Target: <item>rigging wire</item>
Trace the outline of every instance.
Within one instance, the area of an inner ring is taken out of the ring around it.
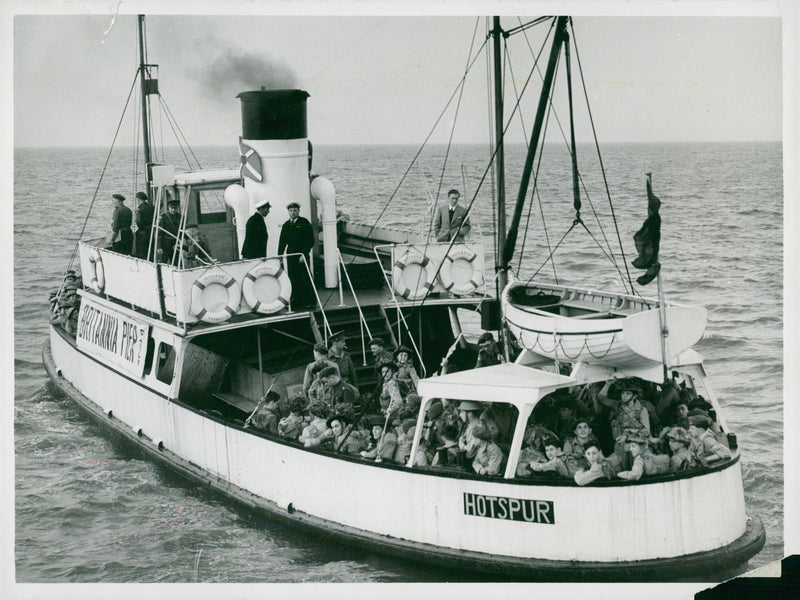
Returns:
[[[133,136],[134,144],[132,149],[134,158],[133,163],[133,170],[132,175],[134,198],[135,203],[135,193],[138,183],[138,170],[140,146],[139,145],[140,125],[139,121],[140,117],[139,111],[134,111],[133,126]],[[137,87],[135,93],[134,101],[137,101],[139,92]],[[139,74],[137,69],[137,78]]]
[[[167,116],[167,120],[178,142],[178,146],[185,159],[190,170],[192,170],[192,164],[186,152],[187,149],[197,164],[197,168],[202,168],[199,160],[194,153],[180,128],[161,94],[159,92],[158,96],[160,103]],[[184,149],[184,142],[186,145],[186,149]]]
[[[625,254],[614,210],[604,166],[601,155],[594,122],[590,105],[578,49],[577,41],[575,38],[573,25],[570,19],[570,27],[572,34],[573,44],[575,48],[575,53],[587,107],[588,114],[592,129],[593,136],[600,164],[603,179],[608,199],[613,221],[619,244],[622,256],[622,261],[624,265],[629,285],[632,293],[635,293],[632,282],[627,262],[625,259]]]
[[[88,210],[73,250],[66,271],[72,267],[81,240],[85,231],[94,204],[105,174],[119,133],[137,81],[137,76],[134,76],[124,107],[113,138],[112,143],[106,158],[97,184]],[[64,284],[63,280],[57,295],[60,296]]]
[[[193,151],[185,135],[181,129],[176,119],[172,113],[163,96],[159,92],[158,96],[166,115],[175,135],[179,145],[183,153],[182,145],[185,144],[187,149],[194,159],[197,164],[197,168],[202,169],[202,166],[199,160]],[[187,163],[192,170],[191,162],[187,159]],[[177,133],[174,132],[177,128]]]
[[[391,203],[394,199],[402,184],[413,167],[413,165],[417,160],[430,139],[439,123],[458,92],[459,87],[463,85],[466,77],[466,74],[458,84],[448,100],[445,106],[435,121],[433,126],[415,154],[412,160],[392,193],[385,203],[370,229],[364,237],[369,237],[375,229]],[[354,256],[349,263],[351,264],[358,257]],[[480,48],[476,54],[476,60],[481,50]],[[485,40],[482,47],[486,46]]]
[[[607,249],[599,245],[596,239],[594,240],[601,249],[604,255],[609,258],[609,261],[614,267],[622,278],[624,287],[624,278],[615,256],[611,249],[611,245],[606,235],[597,211],[594,206],[588,189],[582,175],[578,173],[580,185],[584,193],[584,198],[591,209],[595,221],[606,245]],[[572,155],[572,151],[570,145],[563,127],[558,116],[558,112],[550,97],[550,109],[555,119],[563,140],[568,152]],[[575,47],[576,57],[578,61],[587,107],[591,116],[591,110],[589,106],[588,94],[585,87],[582,70],[580,70],[580,61],[577,49],[577,42],[575,41],[574,28],[571,35]],[[595,132],[595,140],[598,157],[602,169],[603,164]],[[524,35],[524,38],[531,54],[534,54],[527,35]],[[544,213],[538,190],[535,190],[539,198],[540,210],[544,220]],[[541,78],[542,76],[541,71],[538,65],[538,57],[533,67],[538,70]],[[606,190],[608,194],[609,202],[611,204],[610,195],[606,181]],[[605,172],[603,169],[603,176],[605,181]],[[521,250],[520,255],[524,250],[524,245]],[[613,218],[613,204],[611,208]],[[614,217],[614,223],[616,228],[616,220]],[[520,96],[524,94],[525,88],[523,88],[523,92]],[[545,225],[545,232],[547,235],[547,230]],[[619,233],[617,228],[618,239]],[[555,270],[555,262],[553,266]],[[572,23],[570,19],[571,28]],[[622,246],[620,240],[620,247]]]
[[[529,206],[522,242],[520,249],[517,270],[518,274],[520,272],[533,206],[533,196],[535,193],[540,211],[546,243],[548,250],[552,249],[549,236],[549,232],[546,224],[545,215],[537,183],[543,154],[543,144],[539,155],[531,193],[531,200]],[[521,103],[521,97],[517,91],[515,80],[513,73],[513,68],[509,58],[509,70],[517,104]],[[550,115],[554,112],[551,105],[547,113],[543,129],[542,137],[543,141],[546,137],[550,119]],[[528,142],[528,137],[522,111],[519,114],[520,123],[522,128],[527,150]],[[558,278],[555,261],[551,262],[555,280],[558,284]],[[538,63],[538,56],[535,61]]]
[[[447,250],[444,255],[446,257],[452,249],[453,246],[464,222],[468,219],[471,214],[472,208],[491,168],[492,168],[497,151],[497,146],[491,156],[489,162],[480,179],[476,187],[475,193],[467,207],[465,218],[450,243]],[[503,130],[503,136],[504,138],[517,111],[520,107],[517,102],[514,107]],[[540,55],[543,50],[551,33],[555,32],[555,26],[556,20],[553,19],[549,30],[542,44]],[[413,309],[420,308],[420,311],[428,297],[427,294],[421,301],[418,307],[416,306],[411,310],[413,315]],[[444,262],[442,261],[433,277],[434,281],[438,276]],[[479,53],[486,45],[488,38],[487,37]],[[532,74],[526,83],[526,88],[530,80]]]
[[[499,254],[498,244],[499,240],[497,235],[498,221],[496,190],[496,166],[493,165],[490,178],[491,197],[492,234],[494,245],[494,261],[497,265],[497,257]],[[497,111],[493,101],[494,97],[491,90],[491,85],[486,85],[487,101],[487,115],[489,146],[488,145],[490,157],[495,146],[494,127],[494,112]],[[486,57],[486,82],[492,82],[492,63],[490,54],[488,52],[483,55]],[[488,16],[486,19],[487,29],[489,28]],[[503,75],[502,84],[504,88],[505,79]],[[502,72],[505,73],[505,65]],[[505,47],[505,38],[504,40],[504,49]]]
[[[441,192],[454,136],[466,82],[466,78],[473,64],[472,57],[475,41],[475,36],[481,19],[477,17],[473,32],[462,82],[459,88],[458,99],[455,106],[450,133],[441,170],[437,187],[435,199],[429,220],[427,233],[425,243],[423,249],[423,255],[427,255],[427,251],[430,245],[434,218]],[[417,284],[419,283],[423,274],[423,270],[419,272]],[[412,311],[416,301],[416,300],[412,300]]]

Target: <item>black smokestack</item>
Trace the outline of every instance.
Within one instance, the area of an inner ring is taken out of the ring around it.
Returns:
[[[306,99],[310,96],[306,91],[294,89],[274,90],[263,90],[243,92],[236,96],[241,100],[242,120],[242,138],[249,140],[295,139],[307,138],[307,130]]]

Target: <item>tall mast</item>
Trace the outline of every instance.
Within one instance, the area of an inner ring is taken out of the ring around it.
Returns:
[[[495,117],[495,160],[497,175],[497,237],[495,249],[495,260],[496,270],[499,270],[497,281],[497,297],[507,285],[507,270],[501,267],[501,257],[506,241],[506,219],[504,165],[504,118],[501,44],[502,31],[499,16],[494,16],[493,21],[493,28],[491,32],[493,37],[494,87]]]
[[[146,191],[149,195],[151,191],[151,175],[149,167],[151,163],[151,154],[149,134],[149,123],[148,96],[152,91],[152,81],[157,83],[157,80],[149,80],[147,73],[148,66],[145,62],[144,15],[138,15],[139,53],[140,60],[139,71],[141,90],[141,100],[143,141],[146,185]]]
[[[547,107],[549,100],[555,73],[556,65],[561,48],[567,36],[567,29],[568,17],[557,17],[556,28],[550,55],[537,110],[536,118],[532,132],[511,225],[508,234],[499,265],[502,270],[507,272],[509,262],[513,256],[517,239],[518,229],[527,192],[532,168]]]

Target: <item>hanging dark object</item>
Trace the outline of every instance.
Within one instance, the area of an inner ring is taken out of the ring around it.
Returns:
[[[645,285],[649,283],[658,275],[661,266],[658,260],[661,221],[659,211],[661,201],[652,193],[651,180],[651,173],[647,173],[647,181],[646,185],[648,201],[648,216],[640,230],[634,236],[635,247],[638,253],[638,257],[631,262],[634,267],[648,270],[636,280],[639,285]]]

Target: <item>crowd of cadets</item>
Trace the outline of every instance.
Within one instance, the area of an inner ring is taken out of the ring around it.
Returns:
[[[726,435],[722,434],[710,404],[692,388],[678,382],[678,373],[673,373],[672,379],[659,386],[634,378],[590,385],[574,390],[560,390],[543,399],[535,408],[525,436],[517,472],[517,476],[536,476],[544,472],[553,477],[571,478],[580,486],[599,479],[614,479],[637,480],[647,475],[675,473],[705,466],[731,457]]]
[[[82,282],[81,277],[76,275],[74,270],[68,270],[65,276],[63,284],[60,291],[52,291],[49,296],[51,319],[51,323],[56,323],[63,327],[70,335],[76,335],[78,318],[80,307],[80,298],[77,293],[77,289],[82,288]]]
[[[646,475],[681,472],[731,457],[720,430],[710,404],[674,376],[661,386],[633,378],[558,390],[539,401],[529,419],[515,476],[571,478],[580,486],[599,479],[637,480]],[[401,346],[391,353],[380,339],[370,340],[370,351],[377,381],[374,391],[361,395],[356,387],[355,368],[345,348],[344,334],[338,333],[329,338],[330,348],[320,343],[313,348],[313,360],[305,369],[302,394],[293,398],[281,409],[279,394],[269,391],[260,401],[244,425],[297,442],[308,448],[322,448],[378,462],[408,463],[421,400],[416,392],[419,378],[409,349]],[[508,404],[436,399],[428,407],[415,464],[487,475],[503,475],[517,415],[517,409]],[[481,335],[477,367],[504,361],[490,333]]]

